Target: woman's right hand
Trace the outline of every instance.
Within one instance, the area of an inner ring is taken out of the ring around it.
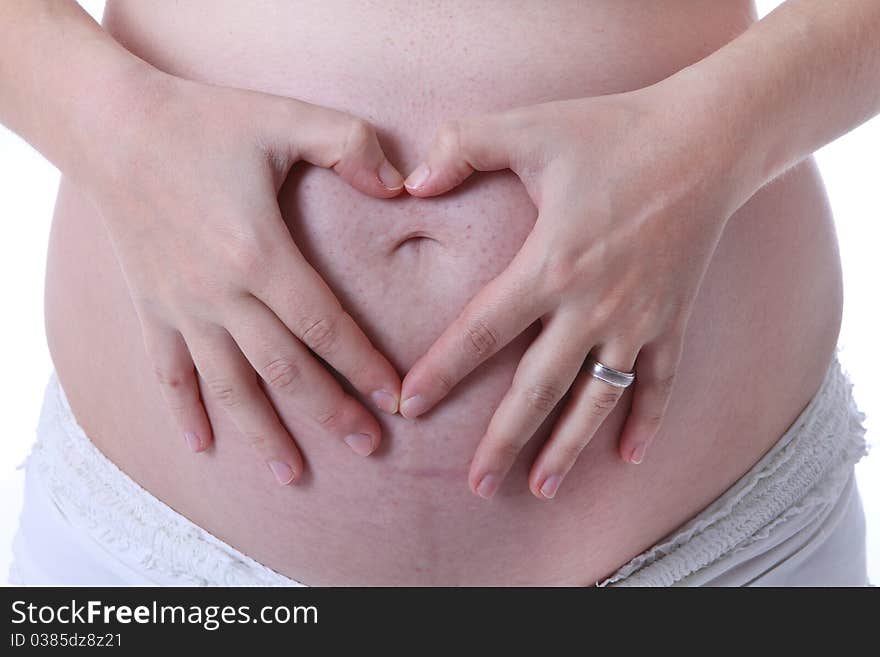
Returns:
[[[400,378],[390,363],[373,346],[297,248],[281,216],[276,196],[292,165],[299,160],[332,169],[355,188],[374,197],[392,198],[403,189],[403,178],[387,160],[371,125],[344,113],[279,96],[202,84],[154,72],[146,76],[133,113],[112,120],[117,139],[83,161],[85,188],[100,209],[141,323],[145,344],[165,398],[191,450],[204,451],[214,438],[202,400],[196,370],[203,380],[202,392],[217,400],[282,485],[296,480],[304,469],[303,458],[258,381],[289,398],[302,415],[364,457],[377,448],[381,433],[378,422],[360,402],[346,394],[317,354],[383,411],[395,414],[399,404]]]

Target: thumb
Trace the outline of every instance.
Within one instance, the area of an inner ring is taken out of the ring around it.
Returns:
[[[424,160],[406,179],[405,184],[408,192],[414,196],[425,197],[442,194],[459,185],[475,171],[495,171],[512,167],[509,146],[512,134],[511,125],[506,114],[491,114],[465,120],[447,121],[440,126]]]
[[[403,190],[403,177],[388,160],[381,147],[374,127],[367,121],[342,112],[299,101],[293,100],[287,103],[293,115],[287,114],[281,137],[287,141],[287,152],[291,152],[293,160],[302,160],[319,167],[332,169],[350,185],[362,192],[375,197],[388,198],[398,195]]]

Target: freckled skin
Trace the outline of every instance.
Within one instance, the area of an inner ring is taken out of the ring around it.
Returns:
[[[62,184],[50,246],[46,303],[47,330],[53,359],[79,421],[101,450],[147,489],[213,533],[280,572],[310,584],[593,584],[701,509],[747,470],[786,428],[816,390],[836,341],[840,313],[839,264],[829,212],[814,165],[809,160],[757,194],[730,222],[708,272],[689,327],[679,378],[663,428],[644,464],[636,468],[620,462],[614,447],[628,399],[615,411],[585,451],[554,501],[542,504],[527,491],[526,473],[540,442],[530,443],[495,499],[486,503],[467,490],[466,474],[473,451],[525,348],[541,327],[536,326],[469,377],[443,404],[416,422],[382,415],[383,444],[366,460],[339,444],[305,432],[296,436],[308,463],[302,483],[283,489],[273,484],[216,403],[206,400],[217,443],[207,455],[187,454],[152,378],[134,312],[107,237],[93,208],[67,180]],[[390,3],[299,6],[285,2],[245,7],[236,2],[170,4],[110,1],[105,24],[126,47],[170,73],[226,85],[258,89],[352,112],[374,122],[389,158],[405,173],[414,167],[441,120],[552,100],[642,87],[704,56],[745,28],[752,16],[749,2],[581,2],[499,9],[495,5]],[[529,232],[536,214],[519,182],[509,173],[478,175],[450,195],[427,200],[367,198],[325,171],[297,166],[278,196],[283,215],[297,244],[381,351],[403,375],[475,292],[505,267]],[[772,368],[790,387],[747,377],[752,367]],[[297,408],[275,396],[281,419],[296,418]]]

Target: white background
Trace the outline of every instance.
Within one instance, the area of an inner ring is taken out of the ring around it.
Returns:
[[[10,555],[10,544],[21,502],[22,472],[15,467],[24,459],[32,442],[44,385],[51,368],[43,330],[42,291],[47,240],[58,177],[57,171],[21,140],[0,127],[0,301],[7,315],[0,317],[0,526],[0,582],[5,581]],[[836,217],[845,278],[845,308],[840,344],[842,362],[852,377],[857,402],[867,415],[868,441],[875,444],[880,436],[880,344],[880,316],[877,309],[880,278],[880,196],[876,187],[880,170],[880,119],[875,119],[821,150],[817,155]],[[869,569],[872,581],[880,583],[880,457],[875,452],[857,466],[858,480],[868,518]],[[100,0],[81,2],[97,18],[104,4]],[[758,0],[761,16],[780,3],[773,0]]]

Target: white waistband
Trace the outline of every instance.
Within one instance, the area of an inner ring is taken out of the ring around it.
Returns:
[[[641,586],[699,585],[705,584],[742,585],[763,578],[767,583],[787,582],[772,576],[771,570],[799,551],[814,549],[834,531],[842,517],[846,517],[852,526],[840,526],[840,532],[853,531],[849,546],[854,557],[861,555],[861,563],[844,563],[842,554],[838,567],[845,570],[840,573],[826,573],[828,582],[850,582],[850,572],[864,572],[864,536],[858,525],[864,517],[851,512],[847,504],[861,512],[860,503],[853,481],[853,465],[866,453],[864,416],[857,408],[852,393],[852,385],[834,357],[817,393],[781,438],[753,467],[719,498],[673,533],[623,566],[600,585]],[[767,552],[774,552],[773,561],[766,558]]]
[[[163,503],[124,473],[95,447],[76,420],[57,377],[53,372],[47,385],[37,433],[37,440],[27,461],[26,508],[31,484],[40,487],[71,529],[68,535],[79,538],[79,545],[91,552],[116,573],[120,582],[142,585],[245,585],[300,586],[296,582],[266,567],[222,541]],[[19,532],[22,540],[28,540],[25,524],[26,507]]]

